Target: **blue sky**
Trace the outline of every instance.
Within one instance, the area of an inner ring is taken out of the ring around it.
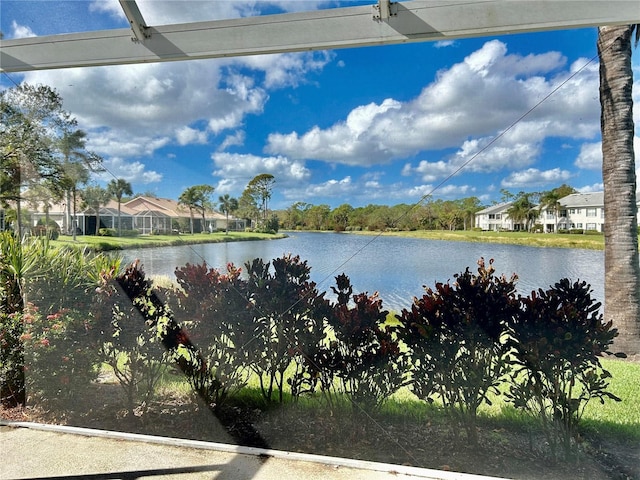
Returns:
[[[0,89],[12,87],[12,81],[52,85],[61,95],[65,106],[88,134],[88,148],[102,156],[110,173],[94,180],[103,184],[115,176],[131,181],[135,191],[176,199],[187,186],[206,183],[216,187],[214,197],[227,193],[238,198],[251,178],[261,173],[271,173],[276,181],[270,208],[281,209],[299,201],[315,204],[350,205],[413,203],[430,193],[436,200],[477,196],[485,204],[500,200],[502,188],[512,192],[549,190],[566,182],[581,191],[602,191],[598,87],[597,32],[596,28],[390,46],[184,62],[44,71],[0,76]],[[125,28],[128,24],[117,1],[44,2],[3,0],[0,4],[0,27],[5,39],[110,28]],[[354,2],[302,1],[220,1],[200,2],[139,0],[139,8],[150,25],[349,5]],[[640,71],[640,57],[634,49],[634,70],[637,84]],[[640,124],[640,108],[635,108],[635,124]],[[634,104],[640,105],[637,85],[634,90]],[[640,151],[640,141],[636,135],[636,151]]]

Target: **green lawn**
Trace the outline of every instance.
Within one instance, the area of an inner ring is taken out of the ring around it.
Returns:
[[[603,404],[593,399],[587,406],[580,423],[580,428],[594,435],[604,435],[624,441],[640,441],[640,368],[640,364],[616,359],[601,359],[602,366],[612,374],[608,391],[621,398],[621,402],[606,400]],[[439,400],[431,404],[418,400],[408,387],[403,387],[384,404],[381,414],[415,419],[444,417]],[[490,395],[492,405],[483,403],[479,410],[480,421],[490,424],[507,425],[518,428],[535,425],[535,421],[523,413],[518,411],[501,396]],[[163,394],[184,395],[189,393],[190,389],[183,377],[174,375],[164,378],[159,389]],[[265,406],[260,397],[258,376],[252,374],[247,385],[240,394],[241,403],[249,401],[253,404]],[[297,402],[303,407],[313,409],[322,404],[321,394],[308,397],[304,396]],[[348,409],[349,401],[344,395],[336,395],[337,405]],[[285,402],[291,402],[291,397],[285,388]],[[289,376],[293,371],[291,365],[285,376]]]
[[[596,250],[602,250],[604,246],[604,236],[600,234],[589,235],[581,234],[549,234],[518,232],[472,231],[419,230],[415,231],[383,232],[352,232],[359,234],[393,236],[399,236],[407,238],[418,238],[432,240],[496,243],[540,247],[572,248]]]
[[[603,405],[598,401],[589,402],[582,420],[583,427],[587,430],[600,434],[615,435],[622,435],[636,440],[640,443],[640,363],[633,363],[629,361],[602,359],[603,367],[611,373],[610,391],[621,398],[622,402],[606,401]]]
[[[56,247],[69,246],[82,248],[87,247],[96,251],[120,250],[130,248],[139,248],[194,244],[262,240],[285,238],[284,234],[267,234],[251,232],[231,232],[227,234],[223,233],[209,233],[173,235],[142,235],[135,237],[111,237],[87,235],[83,236],[77,236],[74,243],[72,236],[61,236],[51,244]]]

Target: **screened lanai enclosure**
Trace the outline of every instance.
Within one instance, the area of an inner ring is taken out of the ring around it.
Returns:
[[[248,259],[243,265],[210,265],[199,249],[201,264],[178,265],[171,280],[149,278],[140,262],[125,265],[117,255],[85,255],[77,250],[55,251],[51,245],[24,244],[23,256],[37,260],[16,286],[16,317],[23,347],[14,346],[15,359],[24,358],[23,396],[33,421],[254,447],[266,460],[273,449],[433,469],[432,478],[453,470],[514,478],[555,478],[605,478],[616,466],[602,467],[599,458],[586,457],[573,429],[577,424],[575,402],[545,397],[542,412],[532,421],[536,372],[527,377],[531,381],[513,386],[507,380],[515,370],[526,376],[529,357],[517,357],[517,348],[502,340],[513,333],[506,318],[524,317],[532,330],[543,315],[557,322],[552,336],[527,330],[538,353],[557,340],[579,337],[555,316],[567,291],[577,299],[571,312],[593,336],[588,359],[581,378],[602,374],[594,358],[610,345],[611,326],[601,327],[597,308],[583,285],[564,285],[517,308],[511,279],[495,275],[488,257],[465,272],[450,272],[456,284],[491,292],[486,302],[469,307],[454,288],[433,287],[429,297],[403,312],[388,312],[374,292],[360,292],[341,271],[347,262],[372,262],[363,251],[335,251],[335,265],[310,266],[294,252],[284,252],[281,258]],[[635,1],[564,1],[430,0],[357,2],[301,2],[289,13],[279,13],[278,1],[268,15],[250,15],[261,9],[245,7],[241,18],[200,18],[197,12],[202,2],[183,2],[195,21],[175,24],[166,17],[152,25],[145,16],[145,2],[118,0],[130,27],[94,31],[88,23],[57,34],[0,40],[0,72],[11,75],[44,70],[65,70],[71,85],[78,69],[164,62],[189,62],[286,53],[394,45],[640,23],[640,9]],[[159,210],[141,210],[119,215],[113,207],[100,210],[100,224],[107,228],[139,231],[143,234],[172,234],[177,219]],[[460,320],[467,308],[489,325],[490,334],[458,328],[429,337],[435,326],[423,324],[437,306],[437,319]],[[554,369],[547,386],[568,387],[578,373]],[[604,393],[607,373],[587,386],[597,393],[592,403],[615,401]],[[322,291],[310,278],[309,267],[323,270],[334,282]],[[205,230],[225,230],[226,221],[221,214],[207,219]],[[633,459],[636,436],[627,432],[621,450]],[[97,217],[89,213],[78,219],[88,232],[95,228]],[[590,432],[600,432],[610,425],[593,420]],[[244,230],[244,220],[230,219],[236,230]],[[567,460],[577,451],[582,464]],[[563,356],[557,348],[549,356]]]
[[[133,222],[134,228],[142,233],[140,234],[170,234],[172,231],[172,221],[171,217],[161,212],[149,210],[134,214]]]

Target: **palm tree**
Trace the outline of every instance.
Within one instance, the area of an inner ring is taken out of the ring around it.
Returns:
[[[115,197],[118,203],[118,236],[121,236],[121,202],[124,195],[129,195],[129,196],[133,194],[132,188],[130,183],[123,179],[119,178],[120,179],[115,179],[109,182],[107,189],[111,195]]]
[[[201,231],[204,231],[205,225],[205,214],[206,210],[211,209],[212,205],[210,198],[214,191],[214,187],[207,185],[195,185],[197,186],[188,187],[179,197],[178,202],[188,208],[190,213],[190,230],[192,235],[194,231],[193,211],[196,210],[202,213],[202,222]]]
[[[529,230],[530,224],[536,219],[538,215],[534,205],[531,201],[528,193],[520,192],[517,198],[507,210],[507,214],[512,221],[514,230],[517,225],[522,225],[525,230]]]
[[[221,211],[226,214],[226,223],[225,234],[228,234],[229,226],[229,214],[236,211],[239,205],[237,199],[232,197],[228,194],[219,197],[219,202]]]
[[[179,204],[185,206],[189,209],[190,217],[190,232],[193,236],[194,232],[194,226],[193,211],[197,202],[196,193],[193,189],[193,187],[189,187],[179,196],[178,200]]]
[[[58,141],[58,148],[63,157],[62,166],[62,178],[60,184],[65,192],[66,196],[67,213],[65,217],[65,222],[68,228],[72,230],[73,238],[75,242],[76,229],[75,222],[76,211],[77,191],[80,184],[86,184],[89,180],[91,172],[96,172],[101,171],[102,158],[95,154],[86,150],[86,132],[79,129],[66,128]],[[73,201],[73,221],[70,217],[70,205]]]
[[[600,89],[604,198],[606,217],[604,228],[605,244],[605,319],[613,321],[619,332],[616,342],[617,348],[628,354],[640,354],[640,268],[638,248],[635,160],[633,144],[634,131],[632,94],[633,78],[631,63],[631,40],[635,29],[637,46],[640,35],[640,26],[636,25],[600,27],[597,44],[600,63]]]
[[[109,202],[110,193],[105,189],[99,186],[89,186],[80,192],[84,205],[94,211],[96,215],[96,220],[95,235],[99,235],[100,225],[100,208]]]
[[[65,192],[66,198],[66,214],[65,219],[67,227],[71,232],[74,242],[76,239],[76,227],[77,195],[79,185],[86,184],[89,180],[89,173],[87,169],[79,163],[73,162],[65,162],[63,165],[63,176],[60,182],[61,186]]]
[[[560,197],[554,189],[543,194],[539,208],[540,213],[544,208],[548,213],[552,213],[554,216],[554,233],[558,233],[558,214],[562,206],[559,201]],[[543,220],[543,224],[545,223]]]

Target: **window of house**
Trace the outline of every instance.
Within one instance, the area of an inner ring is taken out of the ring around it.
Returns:
[[[566,219],[567,214],[567,210],[561,210],[560,213],[560,217],[565,217]]]
[[[576,228],[581,229],[583,228],[583,224],[581,223],[577,223],[576,226]]]
[[[597,230],[597,225],[594,223],[587,223],[586,226],[586,230]]]
[[[597,208],[586,208],[586,216],[589,217],[596,217],[597,215]]]

